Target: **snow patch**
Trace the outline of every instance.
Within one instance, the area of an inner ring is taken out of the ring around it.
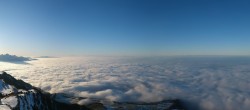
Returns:
[[[17,98],[16,96],[9,96],[11,97],[6,97],[1,99],[1,103],[7,105],[8,105],[13,108],[17,106],[18,103]]]
[[[14,88],[10,85],[6,84],[1,78],[0,80],[0,94],[5,95],[6,95],[10,94],[14,92]]]
[[[6,105],[0,105],[0,110],[12,110]]]

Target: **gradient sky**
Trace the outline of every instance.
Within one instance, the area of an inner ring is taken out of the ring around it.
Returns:
[[[172,55],[250,55],[250,1],[246,0],[242,1],[238,0],[233,1],[227,0],[134,0],[0,0],[0,53],[7,53],[21,55],[108,55]]]

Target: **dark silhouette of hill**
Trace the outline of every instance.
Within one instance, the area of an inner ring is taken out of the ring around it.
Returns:
[[[7,62],[19,64],[27,64],[26,61],[27,61],[36,60],[29,57],[18,56],[14,55],[6,54],[1,54],[0,57],[0,61],[5,62]]]

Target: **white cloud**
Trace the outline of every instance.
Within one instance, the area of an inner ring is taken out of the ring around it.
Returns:
[[[142,58],[138,59],[134,58],[108,58],[85,57],[81,58],[61,58],[41,59],[29,62],[31,65],[19,65],[0,62],[0,70],[7,70],[14,76],[52,93],[58,92],[73,93],[77,96],[97,98],[121,101],[140,101],[153,102],[173,98],[177,98],[184,101],[191,108],[197,108],[205,110],[213,110],[217,109],[224,110],[233,110],[237,109],[246,110],[250,109],[250,62],[249,58],[166,58],[156,58],[152,59]],[[78,103],[88,103],[88,100],[83,100]]]

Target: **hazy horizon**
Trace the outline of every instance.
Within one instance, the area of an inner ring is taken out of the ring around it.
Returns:
[[[11,55],[15,55],[19,57],[23,57],[40,58],[44,58],[42,57],[47,58],[45,57],[50,58],[51,56],[51,58],[68,57],[129,57],[134,58],[132,57],[137,58],[148,58],[153,57],[157,58],[162,57],[166,57],[171,58],[171,57],[175,58],[174,57],[178,58],[179,56],[179,58],[184,57],[250,57],[250,55],[238,54],[240,55],[233,54],[229,54],[227,55],[223,54],[219,55],[221,54],[215,55],[216,54],[211,55],[207,54],[209,55],[199,54],[196,55],[190,54],[191,55],[187,54],[182,54],[170,55],[172,54],[166,55],[154,55],[144,54],[146,55],[134,54],[121,55],[115,54],[95,54],[89,55],[91,54],[79,55],[32,55],[26,54],[28,55],[22,54],[18,54],[4,53],[0,53],[0,55],[3,55],[7,54]]]

